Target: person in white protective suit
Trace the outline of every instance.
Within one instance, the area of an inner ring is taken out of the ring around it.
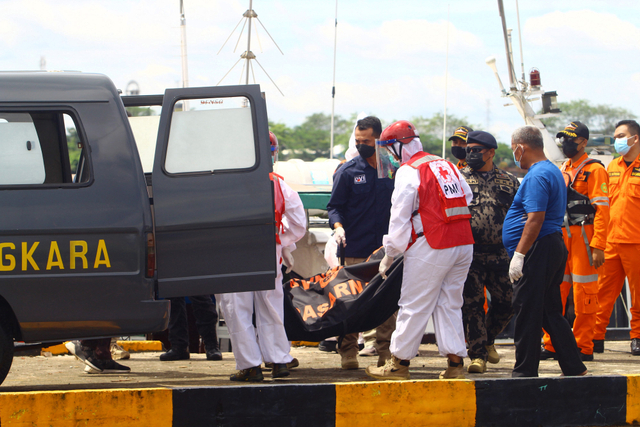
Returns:
[[[289,273],[293,267],[294,261],[291,253],[295,248],[295,243],[304,236],[306,229],[306,218],[304,209],[299,195],[287,185],[281,177],[273,173],[269,175],[274,184],[276,227],[276,257],[277,275],[275,281],[275,290],[222,294],[218,296],[228,329],[235,358],[237,372],[230,377],[230,381],[258,382],[264,379],[261,367],[263,361],[272,368],[272,378],[288,377],[290,369],[298,366],[298,361],[289,354],[290,346],[283,323],[284,313],[282,275],[281,267],[283,259]],[[276,136],[270,131],[270,139],[274,161],[277,157],[278,145]],[[251,322],[255,308],[256,328]]]
[[[472,199],[472,191],[453,164],[439,157],[424,152],[415,127],[407,121],[398,121],[383,131],[380,143],[393,148],[396,154],[401,150],[403,165],[396,171],[395,186],[392,198],[391,218],[388,233],[383,240],[386,255],[381,262],[379,270],[383,277],[395,258],[404,253],[404,268],[396,330],[392,335],[390,349],[392,356],[383,367],[370,367],[365,371],[371,377],[384,380],[409,379],[409,362],[416,355],[429,319],[433,314],[436,337],[440,354],[448,358],[448,368],[440,374],[440,378],[464,378],[463,359],[467,354],[461,312],[463,301],[463,288],[473,256],[473,238],[469,220],[471,216],[467,206]]]

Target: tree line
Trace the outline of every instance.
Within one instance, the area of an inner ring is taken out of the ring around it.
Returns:
[[[283,123],[271,121],[269,123],[270,130],[277,135],[280,146],[279,160],[298,159],[310,161],[320,158],[329,158],[331,123],[331,116],[322,112],[309,115],[300,125],[290,127]],[[628,119],[636,119],[635,115],[626,109],[603,104],[594,105],[590,101],[582,99],[558,104],[561,112],[558,116],[546,118],[542,120],[553,137],[571,121],[578,120],[587,125],[591,134],[612,135],[619,120]],[[430,117],[416,116],[409,119],[418,129],[425,151],[438,155],[442,155],[442,137],[444,117],[442,113],[436,113]],[[346,118],[338,115],[334,116],[334,146],[343,148],[335,158],[343,158],[358,115],[354,113]],[[509,141],[499,141],[494,160],[499,167],[506,169],[515,168]],[[448,114],[446,134],[447,140],[457,127],[464,125],[477,130],[484,129],[482,125],[469,122],[467,118]],[[149,107],[129,107],[128,111],[131,116],[142,116],[158,114]],[[77,135],[70,135],[69,142],[70,153],[77,157]],[[450,161],[457,161],[451,154],[449,141],[447,141],[445,155]],[[383,128],[396,120],[381,119]]]
[[[282,123],[269,122],[270,130],[277,135],[280,146],[279,160],[300,159],[307,161],[312,161],[318,158],[329,158],[331,121],[330,115],[322,113],[314,113],[306,118],[301,125],[289,127]],[[444,117],[442,113],[437,113],[430,117],[417,116],[409,119],[419,132],[421,141],[425,151],[438,155],[442,155],[442,137]],[[348,119],[338,116],[334,116],[334,147],[341,147],[340,154],[333,157],[342,158],[347,148],[356,120],[357,114],[353,113]],[[459,126],[468,126],[474,129],[481,130],[482,126],[469,122],[466,118],[448,114],[446,131],[447,141],[445,155],[450,161],[458,162],[451,154],[448,138]],[[499,166],[506,167],[513,164],[511,148],[505,144],[499,144],[496,154],[495,161]],[[381,119],[383,128],[396,120],[388,121]]]
[[[270,130],[277,135],[280,146],[279,158],[283,160],[300,159],[307,161],[329,157],[331,118],[329,114],[315,113],[306,118],[302,124],[292,127],[276,122],[269,121]],[[577,100],[558,104],[561,114],[542,120],[553,137],[570,122],[577,120],[585,124],[592,134],[614,135],[615,125],[619,120],[637,118],[632,112],[623,108],[602,104],[595,105],[587,100]],[[408,120],[418,129],[425,151],[438,155],[442,154],[442,137],[444,117],[442,113],[437,113],[430,117],[416,116]],[[334,146],[342,146],[341,155],[335,156],[340,159],[346,149],[357,117],[354,112],[347,118],[340,116],[334,116]],[[500,168],[511,168],[515,167],[509,141],[499,141],[494,160]],[[484,126],[468,122],[467,118],[448,114],[446,134],[448,138],[458,126],[466,125],[476,130],[482,130]],[[444,155],[451,161],[457,161],[451,154],[448,140]],[[394,122],[381,119],[384,127]]]

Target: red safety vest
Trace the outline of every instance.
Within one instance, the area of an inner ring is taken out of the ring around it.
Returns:
[[[470,223],[471,216],[461,183],[461,179],[455,166],[451,163],[439,157],[423,152],[418,152],[405,164],[418,170],[420,176],[419,199],[419,206],[414,216],[419,214],[423,227],[423,232],[418,234],[412,229],[412,239],[409,247],[423,234],[432,248],[442,249],[474,243]]]
[[[272,172],[269,174],[270,178],[274,184],[274,201],[275,211],[276,233],[276,243],[281,244],[280,235],[283,231],[282,217],[283,217],[285,210],[285,201],[282,190],[280,184],[280,179],[284,179],[282,177]]]

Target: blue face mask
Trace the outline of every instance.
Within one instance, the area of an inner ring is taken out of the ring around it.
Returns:
[[[513,156],[515,165],[519,168],[523,168],[521,166],[521,160],[524,153],[524,146],[523,148],[523,152],[520,157],[520,160],[517,160],[515,155],[515,151],[513,152]],[[517,147],[516,150],[517,152]]]
[[[614,147],[616,152],[622,155],[624,155],[628,153],[631,147],[631,146],[628,145],[628,139],[630,138],[615,138],[614,143]]]

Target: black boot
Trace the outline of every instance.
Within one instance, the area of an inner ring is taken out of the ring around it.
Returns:
[[[190,352],[186,349],[179,349],[174,347],[168,351],[160,355],[160,361],[170,361],[185,360],[190,359]]]
[[[287,364],[273,364],[272,373],[272,378],[280,378],[285,377],[290,375],[290,373],[287,367]]]
[[[240,370],[230,376],[230,381],[249,382],[258,382],[263,381],[264,377],[260,366],[250,368],[241,370]]]
[[[214,327],[207,336],[205,340],[204,340],[206,356],[207,360],[213,360],[217,361],[222,360],[222,355],[218,344],[218,340],[216,328]]]
[[[205,347],[206,356],[207,360],[213,360],[217,361],[222,360],[222,356],[221,352],[217,346],[216,347],[206,348]]]
[[[594,338],[593,343],[593,352],[596,353],[604,353],[604,340],[595,340]]]

